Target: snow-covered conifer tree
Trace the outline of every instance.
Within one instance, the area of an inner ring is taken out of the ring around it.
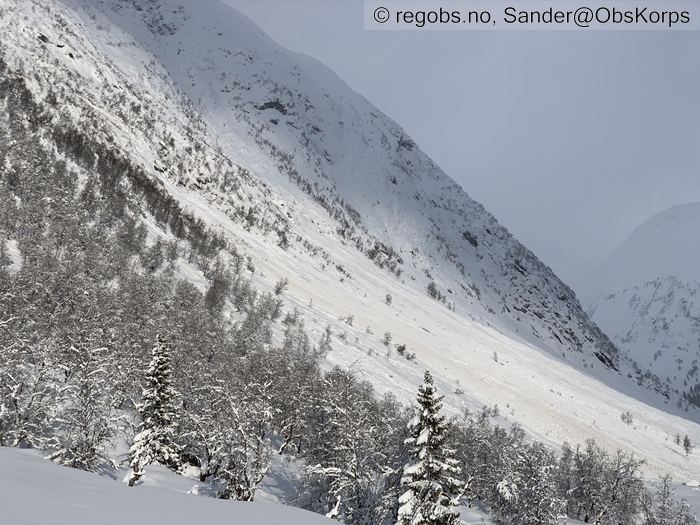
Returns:
[[[443,397],[438,395],[430,373],[426,371],[423,383],[419,389],[417,398],[418,410],[409,425],[412,436],[405,441],[412,449],[412,460],[404,466],[402,483],[406,490],[399,499],[398,523],[402,525],[451,525],[460,523],[459,514],[455,509],[460,482],[455,478],[460,471],[452,451],[446,446],[447,428],[445,416],[440,414]]]
[[[153,463],[159,463],[177,469],[179,462],[179,453],[178,448],[174,441],[175,423],[177,419],[177,399],[179,395],[172,386],[172,375],[170,350],[159,335],[152,351],[152,358],[146,374],[147,385],[143,393],[143,402],[139,405],[138,410],[142,420],[140,431],[135,437],[135,441],[130,451],[130,466],[132,470],[129,481],[130,487],[142,477],[144,466]]]

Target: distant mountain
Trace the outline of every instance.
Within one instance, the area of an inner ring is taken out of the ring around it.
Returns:
[[[699,369],[700,351],[700,203],[690,203],[672,207],[654,215],[635,230],[590,277],[582,287],[581,294],[586,300],[588,313],[608,335],[636,361],[642,369],[646,369],[658,376],[668,391],[680,393],[688,402],[700,405],[700,374]]]

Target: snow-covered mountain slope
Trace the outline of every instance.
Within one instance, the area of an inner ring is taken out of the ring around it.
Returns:
[[[659,377],[665,389],[684,397],[685,401],[700,405],[700,373],[698,369],[700,358],[700,241],[700,202],[671,207],[653,216],[634,231],[591,276],[582,287],[581,294],[588,299],[588,313],[619,346],[626,350],[642,369],[649,370]]]
[[[328,265],[344,267],[344,261],[337,256],[337,244],[361,253],[387,271],[387,279],[398,279],[424,292],[432,281],[447,304],[454,304],[498,324],[528,334],[557,353],[570,351],[597,352],[606,362],[617,363],[616,350],[582,312],[573,293],[553,273],[497,223],[495,219],[440,170],[399,127],[340,81],[330,70],[308,58],[283,50],[243,16],[216,0],[194,3],[178,0],[80,2],[87,8],[98,4],[112,22],[129,33],[162,64],[178,89],[188,96],[211,129],[222,151],[279,192],[289,221],[276,227],[280,242],[302,245],[308,250],[325,252]],[[169,173],[178,174],[178,166],[164,158],[161,165]],[[220,185],[220,176],[216,173],[203,187]],[[264,202],[254,207],[254,214],[268,214]],[[345,268],[352,278],[355,268]]]
[[[319,525],[332,523],[332,521],[313,513],[287,506],[259,502],[251,503],[228,501],[186,494],[195,481],[185,488],[186,479],[160,468],[161,486],[132,488],[109,478],[78,470],[62,467],[38,457],[33,452],[0,447],[0,502],[3,523],[30,525],[95,525],[121,525],[125,523],[138,523],[178,525],[190,525],[194,523],[228,523],[252,525]]]
[[[433,369],[451,410],[499,404],[504,423],[521,422],[530,433],[554,445],[594,437],[610,448],[627,448],[648,459],[647,468],[656,474],[671,471],[681,478],[700,467],[698,453],[686,460],[670,442],[675,433],[699,435],[700,427],[666,400],[627,378],[626,360],[584,313],[570,289],[431,162],[396,124],[355,94],[321,64],[281,49],[242,15],[217,1],[0,0],[0,42],[5,74],[27,85],[32,99],[43,108],[41,125],[57,143],[83,145],[95,142],[117,149],[192,213],[215,228],[249,258],[257,286],[270,288],[281,278],[289,279],[288,302],[302,313],[312,334],[331,324],[335,336],[328,362],[354,368],[383,391],[392,391],[406,401],[412,399],[423,369]],[[385,331],[417,357],[409,361],[381,342]],[[636,431],[619,420],[623,411],[633,411]],[[201,286],[202,276],[189,273],[186,277]]]

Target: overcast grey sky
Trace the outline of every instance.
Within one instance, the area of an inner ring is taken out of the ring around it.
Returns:
[[[283,46],[315,57],[407,130],[436,162],[572,286],[653,213],[677,203],[700,200],[700,32],[655,32],[367,31],[363,29],[363,3],[359,0],[226,0],[247,15]]]

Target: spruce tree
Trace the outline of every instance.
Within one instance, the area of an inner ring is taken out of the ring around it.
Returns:
[[[179,395],[172,386],[171,355],[168,347],[159,335],[152,351],[152,358],[146,374],[146,387],[143,392],[143,402],[137,407],[142,420],[139,433],[135,436],[135,440],[130,452],[130,466],[132,471],[129,481],[129,486],[133,486],[143,475],[145,466],[154,463],[162,464],[174,469],[179,466],[179,450],[174,441],[175,425],[177,418],[177,399]]]
[[[423,384],[419,389],[417,398],[418,409],[409,424],[410,436],[405,443],[411,448],[412,460],[404,466],[402,481],[405,491],[399,499],[398,524],[403,525],[455,525],[461,523],[458,512],[454,508],[458,501],[457,493],[461,485],[455,478],[460,471],[452,451],[446,446],[447,426],[445,416],[440,414],[443,397],[438,395],[430,373],[426,371]]]

